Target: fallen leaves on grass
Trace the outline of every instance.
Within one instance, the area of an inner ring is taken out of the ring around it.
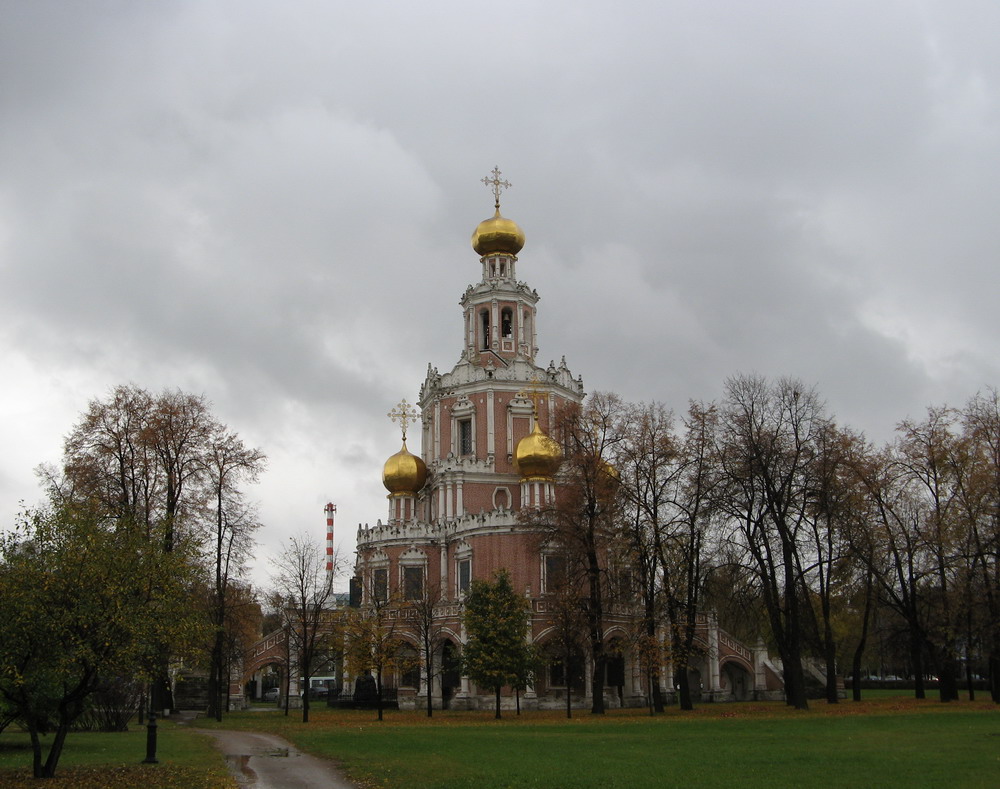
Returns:
[[[44,781],[44,789],[134,789],[139,786],[148,789],[236,789],[237,782],[226,774],[187,767],[163,764],[159,765],[135,765],[83,767],[69,767],[58,770],[55,777]],[[40,782],[32,777],[30,771],[24,769],[13,771],[0,771],[0,784],[7,789],[38,789]]]

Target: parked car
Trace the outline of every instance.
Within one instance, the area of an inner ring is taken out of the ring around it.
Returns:
[[[263,696],[263,700],[269,702],[275,702],[279,700],[280,694],[280,689],[276,687],[268,689],[264,692]]]

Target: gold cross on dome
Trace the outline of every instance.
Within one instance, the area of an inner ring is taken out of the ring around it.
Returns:
[[[496,165],[491,172],[492,178],[486,177],[481,179],[483,183],[492,188],[495,198],[495,207],[499,211],[501,190],[513,186],[506,180],[501,180],[501,172]]]
[[[413,407],[403,398],[398,405],[393,408],[387,415],[393,422],[401,425],[403,442],[405,442],[406,438],[407,427],[419,419],[419,412]]]
[[[528,385],[527,385],[517,393],[517,397],[525,397],[531,399],[533,406],[533,416],[537,422],[539,413],[538,404],[539,400],[544,397],[548,393],[541,387],[541,383],[536,374]]]

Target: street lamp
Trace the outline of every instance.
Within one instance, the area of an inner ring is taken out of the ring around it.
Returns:
[[[156,752],[157,746],[157,728],[155,707],[152,701],[152,694],[150,694],[150,707],[148,715],[147,728],[146,751],[146,756],[142,763],[147,764],[157,764]]]

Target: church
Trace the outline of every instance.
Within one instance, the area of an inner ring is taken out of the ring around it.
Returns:
[[[435,708],[474,709],[493,705],[492,690],[479,688],[454,668],[466,638],[461,620],[463,598],[473,579],[490,579],[503,568],[530,605],[529,638],[544,651],[555,630],[551,615],[552,574],[558,571],[558,551],[518,513],[551,504],[559,494],[561,447],[550,437],[557,412],[568,404],[580,404],[586,396],[582,377],[573,375],[565,362],[539,365],[538,293],[517,277],[525,236],[518,224],[500,213],[502,190],[510,186],[496,167],[483,181],[492,191],[495,210],[472,233],[472,247],[479,262],[480,279],[467,287],[461,298],[461,322],[455,321],[460,360],[445,373],[430,364],[414,409],[404,400],[388,414],[401,426],[402,448],[385,461],[382,478],[389,495],[387,518],[358,529],[356,569],[357,601],[362,607],[391,598],[414,600],[432,594],[439,641],[436,664],[446,667],[428,682],[421,672],[409,671],[385,679],[388,686],[395,684],[400,707],[421,707],[430,692]],[[702,665],[692,673],[703,700],[736,700],[772,696],[778,690],[777,675],[762,644],[750,649],[725,633],[710,614],[701,618]],[[629,650],[634,618],[630,605],[609,606],[604,633],[607,656],[606,707],[641,706],[649,703],[648,679]],[[555,658],[518,699],[525,708],[564,708],[568,693],[574,706],[590,706],[591,676],[582,653],[578,670],[565,671]],[[658,671],[664,697],[671,698],[675,687],[669,663]],[[407,446],[408,430],[420,423],[420,449],[415,453]],[[510,707],[515,703],[513,691],[503,701]]]

